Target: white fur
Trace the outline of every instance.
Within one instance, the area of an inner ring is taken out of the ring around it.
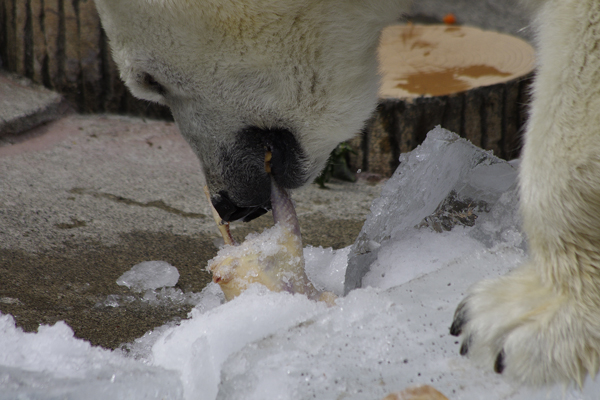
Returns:
[[[538,385],[556,382],[576,382],[581,385],[586,375],[596,376],[600,361],[600,0],[538,0],[535,23],[538,29],[538,67],[520,174],[521,208],[531,256],[530,262],[502,279],[478,283],[461,305],[465,324],[462,329],[468,344],[468,354],[485,365],[493,365],[498,354],[503,351],[504,374],[524,383]]]
[[[182,132],[205,164],[210,164],[210,151],[203,149],[211,140],[224,141],[233,140],[233,133],[246,124],[267,128],[283,123],[294,132],[308,156],[309,175],[313,179],[324,166],[329,154],[339,142],[350,138],[359,132],[376,105],[378,82],[376,52],[380,32],[384,26],[399,19],[409,0],[248,0],[98,0],[96,3],[123,79],[136,96],[169,105]],[[166,98],[148,90],[139,80],[140,72],[150,72],[171,94]]]
[[[228,143],[235,139],[233,133],[246,124],[269,128],[284,123],[294,131],[309,158],[309,176],[317,174],[335,145],[358,132],[376,104],[377,84],[376,49],[381,28],[395,20],[406,7],[406,0],[96,0],[98,8],[123,78],[136,96],[169,104],[182,132],[206,166],[219,161],[211,159],[211,143]],[[600,360],[600,0],[522,0],[537,12],[539,65],[520,175],[524,227],[529,239],[531,261],[505,277],[477,284],[460,306],[456,319],[468,346],[470,356],[490,367],[501,353],[504,374],[526,384],[544,384],[558,381],[582,383],[586,374],[596,375]],[[154,92],[141,78],[146,71],[167,89],[167,96]]]

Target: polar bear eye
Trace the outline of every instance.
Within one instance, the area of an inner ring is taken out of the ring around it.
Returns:
[[[166,90],[163,85],[162,85],[158,82],[156,80],[151,74],[144,72],[141,76],[141,83],[148,89],[158,94],[163,95],[166,93]]]

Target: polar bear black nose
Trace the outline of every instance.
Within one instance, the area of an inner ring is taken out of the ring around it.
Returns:
[[[236,206],[229,197],[226,192],[222,191],[216,196],[211,197],[211,201],[222,219],[225,221],[232,221],[241,220],[245,222],[252,220],[266,213],[270,208],[270,204],[265,206],[243,207]]]
[[[296,188],[304,184],[307,180],[306,173],[304,152],[292,132],[288,129],[278,128],[265,129],[256,127],[248,127],[236,133],[234,144],[221,149],[222,166],[220,180],[224,183],[224,188],[214,188],[217,193],[213,194],[211,201],[222,219],[226,221],[242,220],[249,221],[262,215],[270,209],[271,175],[279,186],[289,189]],[[265,169],[265,155],[267,151],[272,152],[270,176]]]

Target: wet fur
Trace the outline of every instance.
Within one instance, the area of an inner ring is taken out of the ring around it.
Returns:
[[[284,128],[293,133],[306,156],[299,167],[302,183],[311,182],[325,165],[330,153],[338,143],[359,133],[376,106],[378,81],[376,51],[380,32],[383,27],[398,20],[408,4],[407,0],[364,1],[360,0],[194,0],[97,0],[97,6],[123,80],[137,97],[168,104],[182,133],[201,160],[209,188],[213,194],[223,190],[239,190],[234,186],[254,181],[262,163],[262,155],[246,165],[239,165],[248,160],[243,147],[235,148],[239,133],[249,126],[265,129]],[[223,163],[223,151],[235,151],[227,156],[238,164],[233,177],[230,166]],[[163,88],[162,94],[154,84],[148,84],[147,73]],[[241,195],[233,200],[241,204],[246,201]]]
[[[530,3],[536,10],[535,25],[537,29],[538,69],[533,92],[533,100],[520,171],[521,208],[524,226],[529,242],[530,261],[505,277],[477,284],[457,309],[452,333],[465,336],[461,352],[469,355],[476,361],[523,383],[537,385],[559,382],[582,384],[587,374],[595,377],[600,361],[600,0],[539,0]]]

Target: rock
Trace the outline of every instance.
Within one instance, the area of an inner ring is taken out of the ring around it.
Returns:
[[[0,73],[0,137],[6,135],[17,134],[33,128],[41,124],[58,118],[68,112],[69,108],[61,95],[33,83],[27,79],[4,73]]]

